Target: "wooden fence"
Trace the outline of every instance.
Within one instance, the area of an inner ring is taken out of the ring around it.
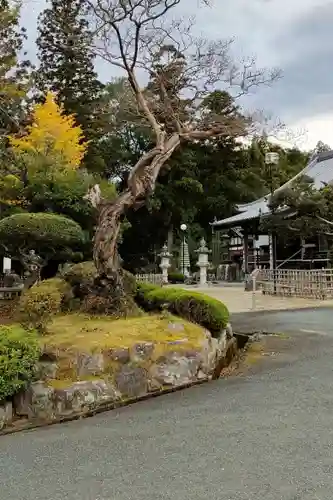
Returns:
[[[260,270],[257,280],[257,284],[264,294],[272,295],[318,299],[324,300],[333,298],[333,269],[309,270]]]
[[[155,284],[157,285],[161,285],[163,281],[163,277],[162,274],[157,274],[152,273],[148,274],[139,274],[135,275],[137,281],[138,281]]]

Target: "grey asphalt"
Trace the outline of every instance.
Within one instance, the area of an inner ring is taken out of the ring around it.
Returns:
[[[233,377],[165,396],[83,420],[0,438],[0,499],[27,500],[252,500],[333,500],[333,309],[322,310],[270,313],[262,315],[234,315],[234,326],[244,328],[247,322],[252,329],[261,329],[262,324],[279,332],[289,331],[293,356],[249,375]]]

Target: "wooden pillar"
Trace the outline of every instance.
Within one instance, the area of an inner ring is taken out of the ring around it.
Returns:
[[[273,240],[272,233],[269,233],[269,256],[270,266],[270,270],[273,270],[274,266],[273,249]]]
[[[247,230],[244,230],[243,235],[243,269],[245,274],[248,274],[248,235]]]

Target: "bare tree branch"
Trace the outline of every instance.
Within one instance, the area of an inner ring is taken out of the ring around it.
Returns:
[[[234,100],[261,85],[269,85],[279,76],[277,70],[270,71],[257,67],[254,57],[236,64],[231,49],[233,40],[207,40],[193,35],[193,17],[187,19],[172,16],[182,0],[85,0],[88,4],[95,37],[95,53],[111,64],[123,70],[133,96],[127,100],[130,104],[124,115],[129,120],[132,112],[133,123],[144,123],[152,132],[154,144],[133,167],[128,178],[128,186],[115,202],[107,204],[98,199],[96,191],[90,193],[90,199],[101,208],[95,240],[94,260],[101,274],[113,274],[119,262],[116,250],[121,218],[129,207],[139,207],[154,190],[158,175],[176,149],[184,141],[195,141],[218,137],[236,137],[246,135],[251,124],[251,119],[244,117]],[[202,5],[209,6],[210,0],[201,0]]]

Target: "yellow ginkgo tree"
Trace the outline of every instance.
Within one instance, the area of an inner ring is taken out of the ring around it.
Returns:
[[[47,160],[47,164],[52,165],[53,161],[62,170],[75,170],[79,168],[86,152],[87,148],[87,143],[84,139],[83,133],[81,127],[76,124],[74,115],[66,115],[62,107],[57,104],[53,93],[49,92],[43,104],[37,104],[34,108],[32,124],[26,128],[27,134],[20,137],[14,136],[9,136],[9,140],[14,154],[18,156],[22,155],[25,157],[32,155],[35,161],[35,167],[38,162],[37,157]]]

